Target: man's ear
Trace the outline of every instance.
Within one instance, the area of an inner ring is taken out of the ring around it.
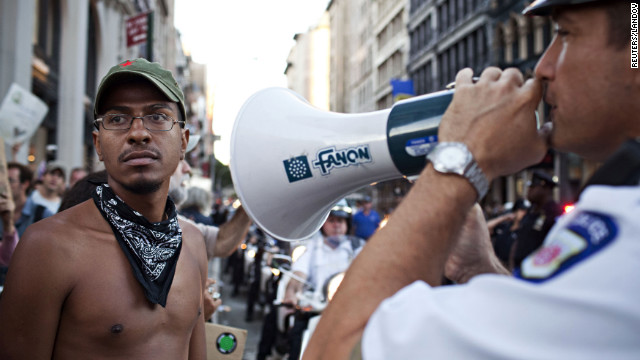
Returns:
[[[184,160],[186,155],[186,150],[187,148],[190,135],[190,132],[188,128],[184,128],[183,130],[182,128],[182,138],[181,151],[181,155],[180,160]]]
[[[103,161],[102,153],[100,145],[99,132],[98,130],[94,130],[92,133],[94,147],[100,161]]]

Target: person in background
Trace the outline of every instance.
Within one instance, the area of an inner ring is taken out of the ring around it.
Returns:
[[[524,216],[516,227],[512,232],[513,244],[510,253],[510,269],[519,269],[523,260],[541,246],[547,234],[555,223],[557,218],[562,214],[562,209],[553,199],[553,191],[557,184],[553,177],[543,171],[535,170],[532,175],[528,187],[527,198],[531,205]]]
[[[13,205],[9,204],[9,199],[2,199],[2,225],[3,241],[2,245],[3,259],[0,263],[0,285],[3,285],[9,262],[19,238],[31,224],[54,214],[44,206],[36,204],[28,195],[28,190],[30,189],[33,178],[33,173],[27,166],[17,162],[9,162],[7,165],[7,173],[12,196],[12,201]],[[15,238],[11,236],[12,228],[16,230]],[[8,242],[3,239],[10,239]]]
[[[8,176],[12,194],[13,201],[15,205],[14,216],[14,224],[18,232],[21,237],[29,225],[42,219],[50,216],[54,214],[45,206],[37,203],[29,196],[28,192],[31,188],[33,177],[33,172],[26,165],[16,162],[10,162],[7,164],[8,172]]]
[[[213,221],[214,225],[219,226],[226,222],[229,214],[229,210],[224,205],[221,198],[216,198],[212,210],[211,215],[210,215]]]
[[[631,37],[630,1],[617,0],[535,0],[524,11],[526,15],[551,15],[556,30],[554,37],[535,68],[535,78],[525,80],[519,69],[486,68],[475,82],[472,69],[458,71],[453,99],[438,128],[438,143],[427,156],[429,161],[411,190],[385,226],[371,238],[350,267],[331,303],[325,310],[305,352],[305,359],[345,359],[352,355],[372,359],[634,359],[639,355],[640,309],[638,303],[640,284],[636,277],[640,264],[640,224],[637,220],[640,207],[640,70],[630,67]],[[603,163],[586,185],[574,210],[558,220],[541,247],[524,260],[512,277],[500,267],[490,247],[466,257],[460,250],[474,252],[490,238],[482,212],[476,202],[483,198],[492,179],[518,172],[541,161],[550,147]],[[549,106],[548,121],[539,128],[534,113],[542,98]],[[461,285],[438,287],[443,273]]]
[[[88,175],[88,171],[84,168],[80,167],[76,167],[71,170],[69,178],[68,188],[70,188],[74,186],[77,181],[83,178]]]
[[[225,223],[218,227],[202,223],[197,223],[178,213],[178,218],[184,221],[195,225],[202,235],[205,245],[207,256],[209,260],[215,257],[227,257],[233,254],[248,233],[252,221],[240,205],[231,221]],[[191,168],[186,160],[181,160],[170,178],[169,195],[174,201],[179,208],[188,197],[187,181],[191,173]],[[205,319],[209,320],[214,312],[221,304],[221,299],[213,299],[212,294],[217,293],[213,290],[209,292],[208,289],[215,289],[215,279],[207,278],[207,290],[204,294],[205,302]],[[189,140],[186,151],[188,153],[196,147],[200,139],[200,135],[195,135]]]
[[[102,170],[89,173],[89,174],[75,182],[75,184],[66,192],[61,201],[61,204],[58,212],[61,212],[79,204],[92,198],[92,194],[94,193],[97,186],[108,183],[108,176],[106,170]]]
[[[18,233],[14,225],[14,216],[15,206],[12,198],[5,193],[0,194],[0,218],[2,226],[2,241],[0,244],[0,267],[2,267],[2,271],[0,274],[0,286],[4,284],[4,278],[6,275],[7,266],[9,265],[11,258],[19,240]]]
[[[381,219],[377,211],[373,209],[371,199],[369,196],[365,196],[362,200],[360,210],[353,217],[353,234],[358,237],[363,239],[366,241],[378,229]]]
[[[495,253],[503,265],[513,269],[510,265],[510,258],[515,238],[515,232],[519,227],[521,221],[527,213],[529,206],[526,200],[520,198],[516,200],[511,208],[507,212],[496,217],[488,221],[487,225]]]
[[[57,212],[61,202],[61,189],[64,189],[65,179],[65,173],[64,166],[56,162],[52,162],[47,164],[46,168],[42,176],[40,183],[36,185],[35,190],[30,194],[30,198],[35,204],[45,206],[53,215]]]
[[[343,199],[331,209],[327,219],[317,234],[308,241],[306,250],[292,265],[292,270],[297,279],[293,278],[287,283],[283,304],[298,305],[298,294],[309,287],[317,296],[321,297],[324,284],[334,275],[346,271],[352,262],[365,246],[365,240],[348,234],[351,226],[352,210]],[[308,318],[299,316],[289,334],[290,344],[289,358],[298,359],[301,349],[303,332],[307,328]]]
[[[246,237],[252,221],[241,206],[236,211],[233,218],[219,227],[214,226],[194,223],[203,234],[206,245],[208,259],[215,257],[228,257],[233,253]],[[189,177],[191,172],[191,166],[184,160],[180,162],[172,175],[170,184],[169,195],[179,207],[187,199],[187,190],[186,181]],[[188,151],[192,150],[198,142],[194,141],[188,146]],[[191,221],[187,218],[180,215],[177,215],[184,220]]]
[[[107,172],[107,184],[98,185],[91,199],[30,226],[21,238],[13,257],[0,303],[0,359],[70,359],[143,358],[166,359],[206,359],[206,352],[202,294],[206,283],[207,260],[202,234],[191,224],[178,220],[174,203],[168,196],[170,177],[180,161],[184,158],[190,131],[184,127],[186,115],[183,94],[170,71],[144,59],[127,60],[111,68],[99,85],[94,105],[95,127],[93,134],[94,147]]]
[[[199,187],[192,186],[187,189],[187,197],[183,203],[179,206],[179,214],[197,223],[213,226],[213,221],[211,217],[204,215],[204,212],[211,208],[212,198],[211,193]]]

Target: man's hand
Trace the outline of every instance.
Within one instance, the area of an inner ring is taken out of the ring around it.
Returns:
[[[536,79],[524,80],[519,70],[511,68],[503,71],[493,66],[483,71],[478,81],[474,83],[472,69],[464,69],[457,74],[455,91],[453,100],[444,116],[440,125],[438,135],[441,142],[451,141],[465,143],[482,170],[489,180],[518,171],[541,160],[547,151],[545,138],[538,133],[535,111],[542,97],[542,86],[540,81]]]
[[[7,196],[6,194],[0,194],[0,217],[2,221],[3,225],[4,233],[9,234],[13,233],[15,229],[13,220],[14,218],[15,205],[12,198]]]
[[[477,203],[469,212],[457,240],[457,244],[445,263],[445,276],[456,283],[465,283],[476,275],[486,273],[492,273],[508,275],[510,274],[507,269],[503,267],[495,255],[491,242],[487,226],[480,206]]]
[[[213,254],[216,257],[227,257],[234,253],[238,247],[245,239],[252,221],[248,215],[241,205],[236,211],[232,219],[220,226],[220,229]]]
[[[215,287],[213,286],[216,282],[214,279],[208,278],[206,282],[206,286],[203,293],[204,311],[204,319],[209,320],[217,309],[222,303],[222,301],[219,297],[219,293],[217,293]]]

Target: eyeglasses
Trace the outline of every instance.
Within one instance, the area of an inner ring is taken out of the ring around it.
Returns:
[[[138,117],[126,114],[108,114],[94,121],[94,125],[99,131],[99,123],[102,123],[102,127],[106,130],[129,130],[131,127],[134,119],[138,118],[142,119],[143,124],[148,131],[171,131],[175,123],[185,123],[185,121],[181,121],[175,120],[171,117],[165,114],[159,113]]]

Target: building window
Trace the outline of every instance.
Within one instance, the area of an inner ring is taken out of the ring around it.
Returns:
[[[474,51],[475,43],[475,39],[474,32],[467,37],[466,42],[467,49],[466,49],[468,60],[468,66],[475,70],[473,72],[477,71],[477,67],[475,55]]]
[[[442,33],[446,31],[448,27],[448,18],[447,3],[445,2],[440,6],[439,11],[440,15],[439,22],[439,32]]]

